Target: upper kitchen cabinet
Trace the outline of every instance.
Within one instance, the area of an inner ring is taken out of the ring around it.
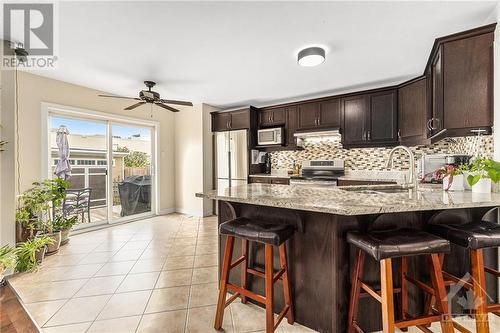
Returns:
[[[368,115],[369,118],[367,132],[367,138],[370,144],[395,144],[398,140],[397,132],[398,128],[397,121],[398,121],[397,114],[397,90],[391,90],[370,94],[370,111]]]
[[[340,127],[340,99],[329,99],[327,100],[303,103],[297,106],[298,130],[309,130],[325,128],[336,128]]]
[[[446,136],[457,136],[472,135],[479,129],[490,132],[493,125],[493,45],[495,24],[490,25],[456,34],[437,39],[430,57],[427,70],[432,76],[432,91],[431,104],[432,108],[428,121],[431,141],[436,141]]]
[[[366,95],[359,95],[350,97],[343,98],[341,102],[343,111],[342,138],[342,144],[345,146],[361,146],[366,144],[367,136],[367,127],[366,120],[369,108],[369,97]]]
[[[494,37],[493,32],[443,44],[444,68],[443,72],[444,76],[444,126],[453,135],[454,130],[460,129],[468,130],[482,128],[490,128],[493,124],[493,43]],[[456,134],[467,134],[461,131]]]
[[[261,110],[259,113],[259,127],[268,127],[284,125],[286,121],[286,108],[284,107],[277,107],[279,108]]]
[[[287,116],[285,132],[286,138],[286,146],[290,148],[294,148],[297,147],[297,141],[294,135],[298,127],[297,106],[291,106],[286,108],[286,116]]]
[[[214,132],[234,130],[245,129],[251,129],[256,127],[257,110],[253,107],[246,108],[232,111],[216,112],[211,113],[212,119],[212,131]]]
[[[398,128],[397,123],[397,91],[391,88],[390,90],[378,91],[370,93],[343,98],[341,103],[343,115],[342,130],[342,140],[343,146],[347,148],[360,147],[390,146],[396,144],[398,140],[397,133]]]
[[[406,145],[418,145],[427,143],[427,134],[428,129],[426,125],[428,112],[427,83],[426,76],[410,81],[401,85],[398,90],[398,103],[399,143]]]

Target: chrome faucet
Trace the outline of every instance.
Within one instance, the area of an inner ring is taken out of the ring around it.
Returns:
[[[405,146],[400,145],[395,147],[390,151],[386,167],[387,169],[391,169],[393,164],[393,159],[394,153],[398,150],[403,150],[409,155],[410,169],[410,173],[409,177],[410,179],[404,184],[403,185],[405,188],[418,190],[417,189],[418,184],[417,179],[415,173],[415,160],[413,152],[407,147]]]

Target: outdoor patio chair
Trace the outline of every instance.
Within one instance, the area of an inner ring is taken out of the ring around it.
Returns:
[[[90,200],[92,189],[90,188],[82,188],[80,189],[68,189],[66,192],[66,197],[63,201],[63,206],[62,204],[63,212],[63,216],[68,216],[75,215],[79,216],[81,213],[82,223],[83,223],[85,219],[85,213],[87,213],[88,219],[87,223],[91,223],[90,212]]]

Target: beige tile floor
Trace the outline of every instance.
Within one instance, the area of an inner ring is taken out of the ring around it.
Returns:
[[[115,333],[140,332],[190,332],[216,332],[212,327],[217,299],[217,225],[215,217],[201,219],[178,214],[152,218],[73,236],[69,244],[65,246],[55,255],[46,258],[37,272],[17,275],[9,280],[30,313],[45,333],[111,332]],[[253,305],[244,305],[235,301],[226,311],[223,327],[226,332],[238,333],[249,332],[264,332],[265,316],[263,309]],[[297,324],[293,326],[283,323],[277,333],[314,332]]]

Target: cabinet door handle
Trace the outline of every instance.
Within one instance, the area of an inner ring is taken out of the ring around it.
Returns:
[[[370,140],[371,138],[371,132],[369,129],[367,132],[367,140]]]
[[[427,127],[429,131],[432,131],[431,125],[430,124],[432,120],[432,118],[428,120],[427,123]]]
[[[397,134],[398,140],[402,139],[401,138],[400,129],[398,129]]]

